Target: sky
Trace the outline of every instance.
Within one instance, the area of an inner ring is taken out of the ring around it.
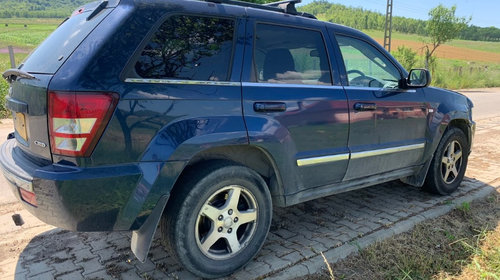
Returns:
[[[470,24],[483,27],[487,27],[494,26],[500,29],[500,0],[393,0],[393,16],[399,16],[427,20],[429,10],[440,4],[449,7],[456,5],[457,9],[455,15],[461,17],[472,18]],[[328,0],[329,2],[341,4],[348,6],[359,7],[385,14],[386,10],[387,0]],[[314,0],[302,0],[302,5],[312,2]]]

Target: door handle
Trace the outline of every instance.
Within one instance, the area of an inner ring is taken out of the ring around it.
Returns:
[[[286,104],[282,102],[255,102],[253,108],[254,106],[254,111],[259,112],[282,112],[286,111]]]
[[[359,111],[375,111],[377,109],[377,105],[374,103],[355,103],[354,106],[354,110]]]

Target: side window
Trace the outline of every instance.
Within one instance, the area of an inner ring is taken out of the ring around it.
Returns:
[[[401,78],[400,72],[398,70],[381,52],[367,42],[357,39],[345,36],[336,36],[344,61],[350,86],[382,88],[398,88],[398,83]]]
[[[254,55],[254,64],[256,81],[260,82],[294,84],[327,85],[332,85],[330,69],[327,55],[323,39],[321,32],[303,29],[265,24],[257,24],[256,29],[256,33]]]
[[[227,81],[228,79],[233,48],[234,26],[234,20],[207,17],[182,15],[169,17],[160,27],[145,47],[135,65],[136,74],[142,78],[163,79],[176,79],[206,81]]]

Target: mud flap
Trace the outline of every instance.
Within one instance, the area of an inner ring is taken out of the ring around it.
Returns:
[[[400,179],[403,183],[416,187],[423,187],[429,169],[433,158],[432,156],[431,159],[426,162],[424,166],[422,166],[420,170],[414,175],[409,177],[407,177]]]
[[[131,249],[139,261],[144,262],[146,261],[151,244],[159,222],[169,197],[168,195],[163,195],[159,200],[157,204],[150,215],[140,229],[132,232],[131,245]]]

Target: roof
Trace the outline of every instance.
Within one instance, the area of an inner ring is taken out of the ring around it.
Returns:
[[[316,19],[314,15],[307,13],[302,12],[298,12],[295,7],[295,4],[301,3],[301,0],[286,0],[265,4],[258,4],[246,2],[235,0],[201,0],[207,2],[227,4],[253,8],[272,11],[295,15],[309,18]]]

